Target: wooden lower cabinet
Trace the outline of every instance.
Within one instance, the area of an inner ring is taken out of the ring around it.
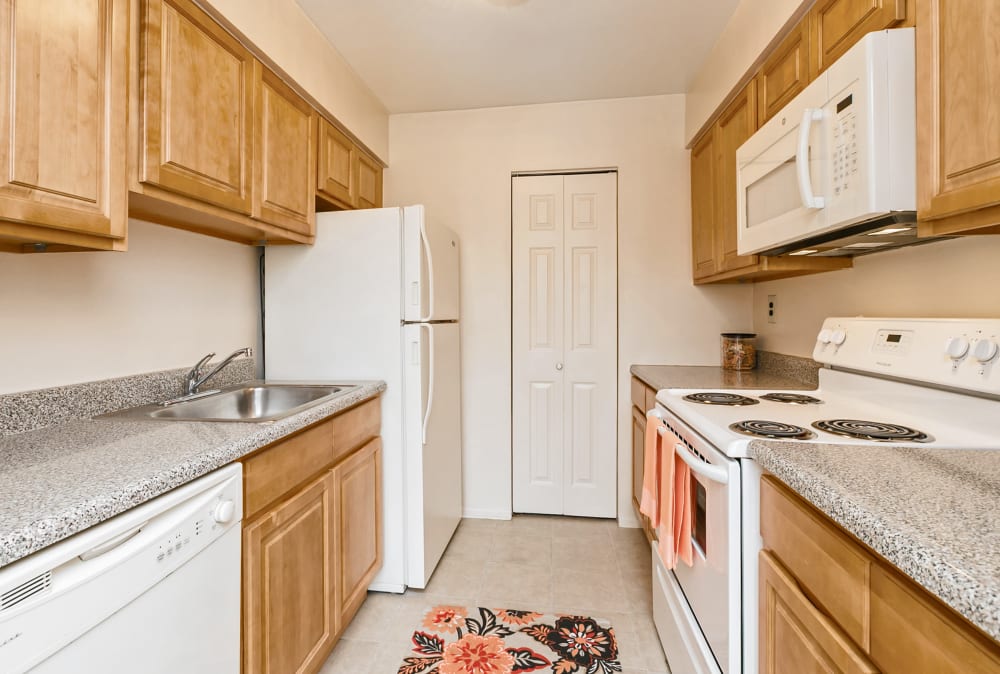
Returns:
[[[899,674],[930,673],[983,674],[1000,672],[1000,645],[860,542],[774,477],[766,474],[761,480],[761,532],[764,548],[759,555],[759,653],[761,674],[839,672]]]
[[[279,674],[318,671],[333,646],[339,629],[339,614],[334,581],[336,554],[333,544],[334,532],[334,477],[332,472],[327,472],[245,528],[243,533],[244,631],[244,674],[270,673]]]
[[[632,502],[647,539],[651,541],[656,540],[656,535],[650,523],[649,518],[639,512],[644,478],[646,418],[646,412],[655,406],[655,390],[648,386],[637,377],[632,377],[631,383],[632,411]]]
[[[337,612],[338,624],[345,626],[364,602],[368,586],[382,564],[381,440],[375,439],[334,469],[332,474],[336,497],[335,530],[335,553],[337,572]]]
[[[792,576],[770,552],[762,551],[759,556],[759,594],[760,674],[804,674],[815,673],[874,674],[878,671],[865,655],[832,620],[825,615],[805,596]]]
[[[376,398],[258,452],[244,462],[245,520],[243,530],[243,674],[313,674],[321,668],[338,639],[367,597],[367,588],[382,562],[381,441],[379,437],[379,402]],[[270,490],[266,485],[269,475],[276,486]]]

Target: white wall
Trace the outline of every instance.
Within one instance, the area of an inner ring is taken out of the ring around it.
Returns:
[[[823,319],[830,316],[947,317],[1000,317],[1000,237],[972,236],[856,258],[854,269],[759,284],[754,287],[754,328],[760,337],[759,346],[768,350],[800,356],[811,356],[815,338]],[[777,295],[777,323],[767,323],[767,295]]]
[[[294,0],[206,0],[217,10],[363,142],[380,158],[388,158],[388,115],[385,107],[313,23]]]
[[[696,288],[691,284],[689,161],[683,138],[684,96],[654,97],[390,116],[390,167],[386,174],[385,202],[391,205],[425,203],[428,217],[453,226],[462,238],[464,493],[467,516],[508,517],[511,511],[511,270],[511,171],[615,167],[619,169],[619,514],[624,522],[635,523],[630,502],[631,434],[628,366],[633,363],[718,364],[718,332],[750,327],[751,287]]]
[[[31,255],[3,255],[0,262],[0,353],[5,354],[0,368],[0,394],[191,365],[211,350],[223,355],[240,347],[257,344],[257,257],[255,248],[138,221],[129,221],[129,252],[58,253]]]
[[[686,103],[685,139],[689,142],[743,75],[799,7],[803,4],[803,0],[742,0],[716,43],[688,88]]]

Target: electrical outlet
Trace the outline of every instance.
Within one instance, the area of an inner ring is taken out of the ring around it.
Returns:
[[[768,307],[768,323],[772,324],[776,324],[776,295],[767,295]]]

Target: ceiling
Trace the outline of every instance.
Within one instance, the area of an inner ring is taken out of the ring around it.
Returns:
[[[442,0],[296,0],[391,113],[445,110],[678,93],[682,94],[738,4],[736,0]]]

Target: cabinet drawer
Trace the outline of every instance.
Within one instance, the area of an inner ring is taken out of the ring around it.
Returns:
[[[645,386],[644,397],[644,405],[643,411],[645,412],[654,408],[656,404],[656,390]]]
[[[871,572],[871,615],[872,635],[870,652],[872,660],[887,674],[915,672],[961,672],[965,674],[986,674],[1000,671],[1000,646],[982,636],[963,620],[953,614],[911,581],[892,570],[876,565]]]
[[[334,425],[339,416],[332,420],[310,428],[261,452],[244,462],[244,497],[245,519],[249,519],[263,508],[333,463],[336,457],[334,449]]]
[[[865,649],[869,647],[869,584],[873,558],[857,543],[837,530],[812,508],[771,476],[763,476],[761,483],[761,531],[765,549],[772,550],[806,590],[815,603],[841,626],[850,638]]]
[[[877,674],[878,670],[849,638],[803,594],[792,575],[767,550],[759,554],[759,582],[760,674],[778,674],[784,672],[837,672],[857,674]]]
[[[633,376],[631,380],[631,397],[632,405],[638,408],[644,412],[648,409],[645,406],[645,393],[646,387],[643,382],[636,377]]]
[[[380,434],[380,410],[381,398],[377,397],[353,408],[339,415],[333,419],[333,439],[335,446],[335,460],[342,458],[353,451],[372,438]]]

